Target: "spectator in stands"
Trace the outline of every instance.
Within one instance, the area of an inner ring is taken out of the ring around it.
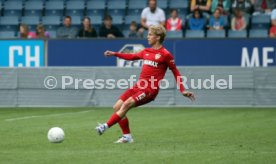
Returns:
[[[148,7],[144,8],[141,14],[141,24],[143,28],[147,30],[151,25],[156,25],[163,24],[161,25],[165,26],[165,14],[163,10],[161,8],[157,7],[157,1],[155,0],[150,0],[148,1],[149,5]]]
[[[88,38],[93,37],[97,37],[97,33],[95,29],[92,27],[90,18],[88,17],[84,17],[82,23],[82,27],[78,34],[79,37],[83,37]]]
[[[236,8],[240,8],[243,12],[243,13],[248,15],[251,14],[252,8],[251,2],[248,0],[233,0],[232,5],[232,11],[233,13]]]
[[[193,15],[188,21],[188,23],[189,29],[194,30],[204,30],[205,28],[206,23],[206,19],[203,16],[202,12],[197,9],[195,11],[194,9]]]
[[[271,18],[271,26],[269,32],[269,37],[274,38],[276,37],[276,9],[274,9],[273,11],[272,9]]]
[[[178,31],[182,30],[182,27],[183,23],[182,19],[178,17],[178,11],[176,9],[172,9],[171,12],[171,16],[168,20],[167,18],[166,25],[166,30],[169,31]]]
[[[234,16],[232,17],[231,24],[231,29],[235,31],[241,31],[246,29],[247,25],[247,21],[244,15],[242,10],[238,8],[234,10]]]
[[[78,33],[78,29],[76,27],[72,27],[71,24],[72,19],[71,16],[66,16],[64,19],[63,25],[65,26],[58,28],[57,33],[57,37],[60,38],[76,38]]]
[[[36,36],[34,32],[30,32],[29,29],[29,27],[25,24],[21,24],[19,28],[19,37],[23,39],[37,38],[36,37]]]
[[[272,11],[273,8],[276,7],[275,4],[276,6],[276,1],[274,0],[251,0],[251,2],[254,7],[254,11],[253,15],[265,14],[270,15]]]
[[[36,28],[36,38],[45,39],[50,38],[50,36],[49,32],[45,31],[45,29],[43,25],[42,24],[38,24]]]
[[[104,18],[104,22],[102,26],[101,25],[99,33],[100,37],[114,38],[119,37],[124,37],[122,33],[117,27],[112,24],[112,17],[110,15],[106,15]]]
[[[131,38],[143,38],[143,32],[138,30],[137,23],[134,21],[132,21],[129,28],[130,30],[128,37]]]
[[[211,2],[211,0],[191,0],[190,11],[193,12],[194,10],[198,10],[201,11],[206,18],[209,18],[210,14]],[[192,15],[188,16],[189,17]]]
[[[229,12],[231,5],[231,0],[212,0],[211,9],[211,11],[213,14],[218,7],[220,9],[222,14],[224,15],[228,15],[229,13]]]
[[[225,25],[225,22],[222,16],[221,15],[220,9],[216,9],[213,15],[213,16],[210,17],[209,24],[209,30],[223,30]]]

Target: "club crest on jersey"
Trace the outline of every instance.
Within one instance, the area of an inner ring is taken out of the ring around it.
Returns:
[[[162,56],[160,54],[156,54],[155,57],[156,61],[157,60]]]

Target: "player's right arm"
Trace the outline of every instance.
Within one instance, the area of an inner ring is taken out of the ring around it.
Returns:
[[[138,53],[134,54],[130,54],[115,52],[107,50],[108,51],[105,51],[104,55],[107,56],[114,56],[127,60],[136,60],[143,59],[143,51],[141,51]]]

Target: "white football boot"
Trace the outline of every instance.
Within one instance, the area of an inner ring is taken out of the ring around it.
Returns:
[[[134,141],[132,137],[124,136],[121,137],[116,141],[113,143],[133,143]]]

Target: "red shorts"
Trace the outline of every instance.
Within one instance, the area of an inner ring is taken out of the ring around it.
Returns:
[[[141,89],[137,87],[133,87],[125,91],[120,97],[120,98],[122,101],[126,101],[129,97],[132,97],[135,101],[135,105],[136,107],[139,106],[146,104],[154,100],[158,93],[158,90],[154,90],[154,91],[150,89],[146,88],[147,89]]]

